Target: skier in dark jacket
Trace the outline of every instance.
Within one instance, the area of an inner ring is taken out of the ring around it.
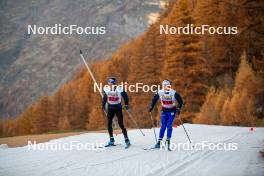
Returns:
[[[127,93],[119,86],[116,86],[116,79],[111,77],[108,81],[108,86],[104,86],[104,94],[102,102],[102,107],[105,111],[107,108],[107,123],[108,131],[110,138],[110,140],[106,146],[115,146],[114,141],[112,124],[114,116],[116,115],[117,117],[119,126],[121,129],[125,139],[126,147],[127,148],[130,144],[129,137],[128,139],[127,131],[124,125],[123,120],[122,106],[121,102],[122,96],[124,100],[124,108],[128,109],[129,108],[128,103],[129,105],[129,101]]]
[[[168,146],[169,151],[170,149],[170,140],[172,135],[173,123],[177,112],[179,114],[181,109],[183,105],[183,102],[181,97],[175,90],[171,89],[171,86],[170,81],[166,80],[165,79],[162,83],[163,89],[159,90],[154,96],[148,110],[149,110],[150,113],[153,109],[156,103],[160,98],[162,107],[161,122],[161,126],[159,135],[159,139],[156,145],[155,144],[155,148],[160,148],[160,146],[166,130],[167,128],[167,137],[166,142]],[[177,104],[178,102],[178,106],[176,106]]]

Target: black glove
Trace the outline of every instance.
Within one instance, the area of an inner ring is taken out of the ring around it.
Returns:
[[[127,110],[129,110],[129,105],[124,105],[124,108]]]
[[[148,112],[151,112],[153,108],[154,107],[150,106],[149,105]]]
[[[176,114],[180,115],[181,109],[180,108],[176,108]]]

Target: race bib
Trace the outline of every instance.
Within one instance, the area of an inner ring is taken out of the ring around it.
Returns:
[[[173,108],[175,107],[175,103],[174,92],[171,92],[167,94],[163,93],[165,92],[160,92],[161,103],[163,108]]]
[[[173,101],[171,100],[162,100],[162,103],[165,105],[169,105],[173,104]]]
[[[119,101],[119,97],[108,97],[108,100],[112,102],[118,102]]]

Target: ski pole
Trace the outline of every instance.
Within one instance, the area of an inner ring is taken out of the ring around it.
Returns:
[[[153,113],[149,112],[150,114],[151,119],[152,123],[152,126],[155,138],[157,144],[157,142],[158,142],[156,133],[155,128],[155,126],[152,114]]]
[[[84,58],[82,51],[81,49],[80,51],[80,56],[88,71],[90,76],[91,76],[91,77],[93,81],[96,85],[99,92],[102,98],[103,98],[103,95],[99,88],[96,80],[88,64]],[[106,118],[107,118],[107,114],[105,110],[103,110]],[[114,122],[114,127],[118,126],[117,125],[115,119]],[[117,133],[115,132],[116,137],[117,135]]]
[[[191,145],[192,145],[192,143],[188,134],[185,128],[182,120],[181,119],[180,117],[179,119],[180,121],[184,130],[187,137]]]
[[[141,129],[140,127],[139,129],[139,126],[133,117],[131,113],[128,109],[125,109],[129,117],[133,122],[136,126],[143,136],[145,136],[145,135]]]

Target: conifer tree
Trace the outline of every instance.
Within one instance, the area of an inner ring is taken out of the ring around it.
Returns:
[[[50,118],[52,118],[50,112],[50,101],[48,96],[46,95],[44,95],[37,104],[35,108],[34,109],[32,120],[33,126],[33,130],[32,128],[33,133],[44,133],[49,131],[50,123]]]
[[[178,35],[169,35],[167,42],[165,66],[164,71],[165,77],[172,81],[173,85],[179,93],[181,93],[186,103],[185,107],[186,111],[186,115],[187,121],[194,117],[194,113],[199,112],[201,106],[204,101],[208,88],[209,84],[209,80],[210,72],[207,62],[202,53],[202,46],[203,44],[200,40],[199,36],[190,34],[182,34]],[[191,11],[189,6],[187,2],[182,0],[183,1],[179,1],[172,13],[170,24],[177,26],[185,26],[188,24],[194,24],[194,20],[191,15]]]

